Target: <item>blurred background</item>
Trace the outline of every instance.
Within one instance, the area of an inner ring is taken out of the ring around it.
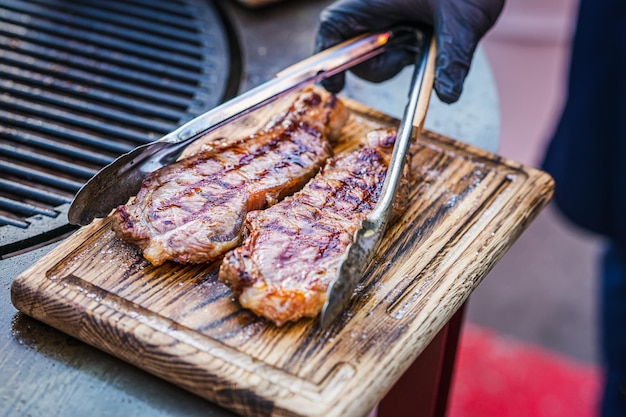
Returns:
[[[451,403],[451,416],[592,416],[597,414],[600,375],[597,342],[597,286],[596,277],[597,259],[602,248],[599,239],[569,225],[553,205],[549,205],[537,218],[489,274],[470,298],[467,325],[463,334]],[[528,165],[539,167],[543,153],[558,120],[565,97],[570,48],[578,4],[577,0],[507,0],[504,11],[495,27],[482,41],[496,80],[501,113],[500,154]]]

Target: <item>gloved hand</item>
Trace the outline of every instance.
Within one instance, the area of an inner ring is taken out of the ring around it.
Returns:
[[[493,26],[503,7],[505,0],[339,0],[329,6],[321,13],[315,48],[317,52],[362,33],[382,31],[396,25],[416,23],[428,24],[434,28],[438,48],[436,58],[434,87],[440,99],[448,104],[457,101],[461,93],[464,80],[468,73],[474,51],[480,38]],[[357,76],[373,82],[383,81],[396,75],[404,66],[414,63],[414,55],[407,50],[396,48],[356,66],[351,69]],[[345,76],[341,73],[321,82],[327,90],[335,93],[343,89]]]

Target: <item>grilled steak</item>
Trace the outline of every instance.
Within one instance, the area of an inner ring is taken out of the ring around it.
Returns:
[[[348,115],[347,109],[332,95],[307,89],[303,92],[285,113],[275,118],[263,129],[247,138],[219,141],[195,154],[164,167],[150,174],[144,181],[135,199],[117,208],[113,214],[113,227],[118,237],[139,247],[145,258],[155,265],[171,260],[181,263],[197,263],[213,261],[241,242],[243,219],[248,211],[263,208],[300,189],[320,168],[332,153],[328,140],[337,136]]]
[[[230,286],[242,306],[271,320],[278,325],[304,317],[313,317],[319,314],[326,300],[328,286],[337,273],[339,263],[361,222],[374,207],[378,199],[386,173],[396,133],[391,130],[377,130],[368,135],[366,146],[347,154],[331,159],[319,174],[312,179],[302,190],[266,210],[248,212],[245,223],[246,235],[243,245],[228,253],[223,259],[218,277]],[[394,208],[396,212],[408,199],[408,166]]]

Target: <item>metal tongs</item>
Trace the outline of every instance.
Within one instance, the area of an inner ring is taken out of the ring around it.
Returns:
[[[137,193],[146,175],[176,160],[192,142],[215,129],[283,96],[290,92],[321,80],[345,70],[383,52],[392,46],[405,44],[415,39],[418,33],[416,29],[401,27],[379,33],[362,35],[312,56],[278,73],[275,78],[232,99],[195,118],[158,140],[138,147],[128,153],[121,156],[101,170],[80,189],[69,208],[68,219],[71,224],[85,225],[90,223],[94,218],[107,216],[114,207],[127,202],[129,198]]]
[[[340,265],[336,278],[331,282],[328,292],[328,297],[321,314],[320,325],[322,329],[327,329],[334,320],[348,305],[357,283],[361,280],[381,241],[389,220],[405,163],[408,148],[414,133],[419,132],[424,121],[434,81],[435,43],[431,31],[423,30],[418,32],[416,47],[416,62],[410,85],[409,96],[397,134],[396,140],[379,200],[374,208],[362,223],[361,227],[355,234],[354,239]],[[418,127],[415,132],[413,126]]]

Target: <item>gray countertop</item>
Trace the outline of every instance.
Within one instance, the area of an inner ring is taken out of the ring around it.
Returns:
[[[46,247],[3,261],[0,270],[0,369],[2,376],[0,387],[0,416],[74,416],[89,415],[93,417],[114,416],[228,416],[233,414],[199,398],[17,312],[10,302],[9,290],[12,279],[50,250],[54,245]],[[293,1],[253,12],[232,4],[226,6],[240,33],[245,64],[241,90],[245,90],[264,81],[281,69],[311,54],[319,10],[330,1]],[[498,142],[499,118],[494,80],[483,52],[479,49],[461,101],[449,107],[433,97],[426,123],[427,128],[490,151],[496,151]],[[393,80],[376,86],[350,77],[344,94],[396,117],[403,109],[408,74],[406,70]]]

